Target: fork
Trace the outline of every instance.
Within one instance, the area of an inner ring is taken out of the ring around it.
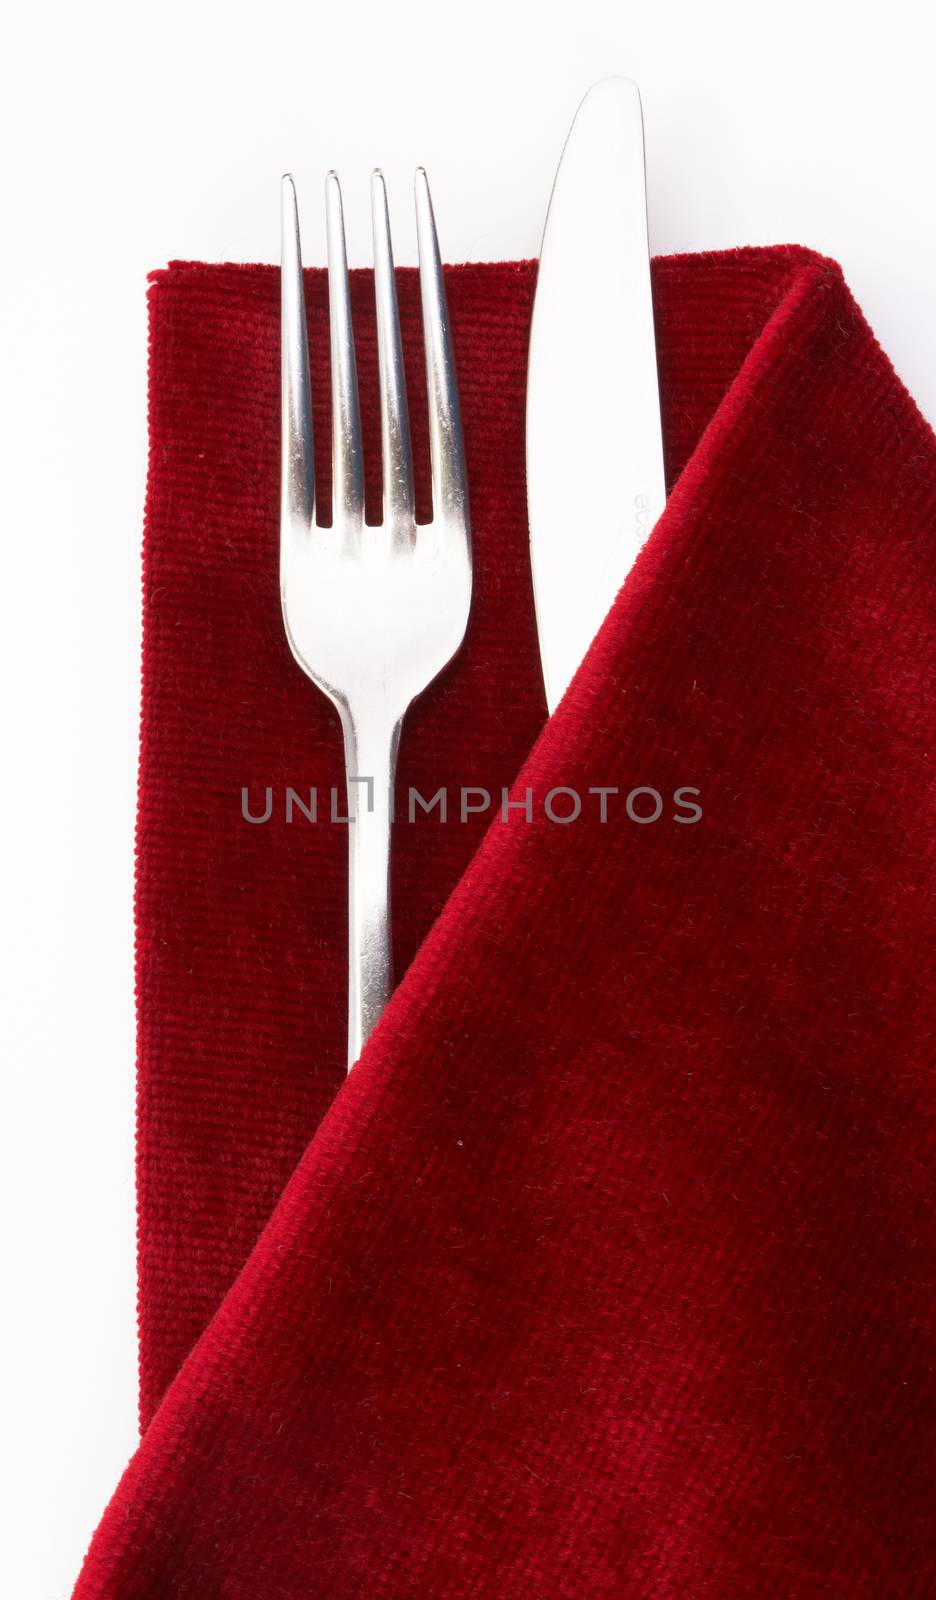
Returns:
[[[417,525],[403,359],[385,180],[378,169],[370,178],[382,441],[383,521],[376,527],[365,523],[361,430],[341,193],[337,175],[330,171],[325,184],[330,338],[333,508],[329,526],[316,516],[309,357],[296,194],[291,174],[282,180],[281,355],[282,388],[280,590],[287,641],[299,666],[335,705],[343,732],[349,830],[349,919],[348,1070],[355,1064],[391,990],[390,851],[394,780],[402,721],[409,706],[451,659],[464,639],[471,599],[471,549],[464,448],[440,255],[427,176],[421,167],[415,174],[415,200],[430,439],[432,521]]]

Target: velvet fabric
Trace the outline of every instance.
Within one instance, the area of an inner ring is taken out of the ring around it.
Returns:
[[[150,479],[144,551],[145,634],[138,846],[139,1240],[142,1441],[97,1531],[75,1592],[79,1600],[702,1600],[929,1600],[936,1592],[933,1486],[934,865],[936,442],[873,339],[835,264],[796,247],[662,259],[653,266],[670,500],[561,706],[547,721],[537,658],[524,489],[525,358],[535,272],[531,263],[457,267],[446,274],[467,443],[476,574],[464,649],[409,713],[401,750],[393,865],[396,993],[359,1063],[345,1080],[346,829],[330,815],[344,778],[337,716],[289,656],[278,607],[278,272],[177,263],[151,280]],[[379,516],[379,444],[370,274],[353,280],[370,516]],[[398,274],[422,515],[428,513],[427,448],[415,274]],[[327,298],[322,274],[306,274],[320,486],[328,481]],[[633,821],[626,798],[638,786],[661,794],[659,820]],[[544,801],[557,788],[581,797],[580,816],[552,822]],[[448,795],[448,819],[408,808],[409,789]],[[696,788],[701,820],[677,820],[679,787]],[[489,791],[491,808],[459,817],[464,788]],[[286,817],[288,788],[319,813]]]

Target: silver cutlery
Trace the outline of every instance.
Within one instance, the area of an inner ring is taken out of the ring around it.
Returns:
[[[526,430],[528,504],[537,627],[549,711],[556,707],[666,502],[649,260],[642,115],[638,87],[627,79],[606,79],[593,86],[580,105],[562,155],[549,204],[536,288],[529,354]]]
[[[406,710],[456,653],[465,633],[471,598],[471,548],[464,448],[441,263],[427,176],[420,168],[414,180],[430,438],[432,521],[417,525],[402,349],[385,184],[379,171],[372,175],[371,188],[382,439],[383,519],[379,527],[365,524],[361,430],[341,194],[334,172],[325,179],[331,367],[333,510],[330,525],[322,525],[316,515],[309,360],[297,204],[292,177],[284,177],[282,187],[281,351],[282,379],[281,599],[287,638],[296,662],[337,708],[343,733],[349,820],[349,958],[348,1067],[350,1071],[386,1003],[391,989],[390,856],[393,787],[400,732]]]

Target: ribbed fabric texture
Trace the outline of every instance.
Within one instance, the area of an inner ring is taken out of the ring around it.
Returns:
[[[936,1591],[933,1486],[934,858],[931,763],[936,727],[936,442],[876,345],[833,262],[786,247],[657,261],[654,277],[670,501],[562,705],[545,720],[531,596],[523,466],[526,343],[536,270],[530,264],[457,267],[447,274],[469,464],[476,578],[466,646],[408,716],[401,755],[393,869],[397,993],[357,1068],[345,1082],[346,829],[330,820],[330,788],[344,783],[337,717],[289,656],[278,607],[278,274],[270,268],[174,264],[151,283],[151,452],[144,567],[144,678],[138,855],[139,1227],[142,1440],[95,1537],[75,1593],[82,1600],[527,1600],[929,1600]],[[370,514],[379,516],[379,443],[370,274],[353,280]],[[427,513],[427,445],[415,274],[398,274],[422,515]],[[329,483],[326,286],[307,273],[319,484]],[[543,799],[558,787],[583,796],[582,815],[566,826],[548,820]],[[449,819],[406,812],[409,787],[449,793]],[[639,785],[663,796],[659,821],[633,822],[624,800]],[[286,788],[318,794],[319,821],[285,817]],[[492,811],[457,820],[463,786],[488,789]],[[677,823],[674,791],[699,789],[700,822]],[[499,816],[503,786],[534,806]],[[594,788],[616,788],[602,823]]]

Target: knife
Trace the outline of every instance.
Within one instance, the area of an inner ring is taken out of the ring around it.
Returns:
[[[593,85],[581,103],[564,148],[550,199],[541,253],[530,336],[526,423],[527,490],[535,603],[542,668],[550,714],[558,704],[666,502],[650,274],[642,113],[638,88],[628,79],[610,78]]]

